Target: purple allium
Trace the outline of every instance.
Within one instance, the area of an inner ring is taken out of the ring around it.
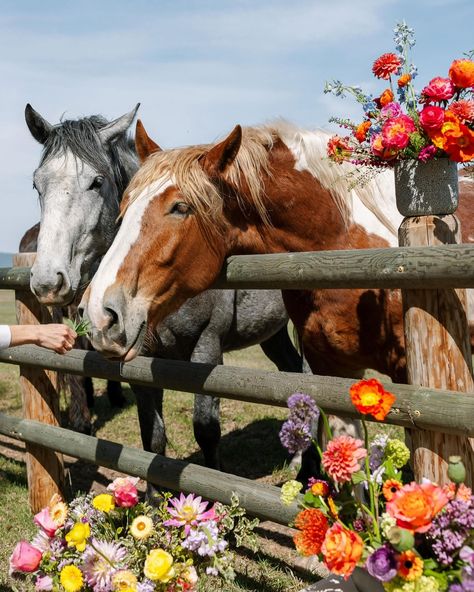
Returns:
[[[443,565],[448,566],[452,564],[458,551],[462,548],[466,540],[474,528],[474,496],[468,501],[457,499],[452,500],[446,505],[444,510],[435,517],[427,534],[427,538],[431,543],[432,549],[437,560]]]
[[[309,424],[297,419],[290,418],[284,422],[279,433],[279,437],[282,445],[288,450],[290,454],[293,454],[300,450],[305,451],[310,446],[312,439],[311,428]]]
[[[366,568],[369,574],[375,578],[383,582],[387,582],[394,578],[397,574],[397,563],[394,551],[391,546],[386,544],[381,547],[369,556],[366,562]]]
[[[114,542],[103,541],[96,539],[92,539],[83,554],[83,571],[85,580],[94,590],[94,592],[109,592],[112,588],[112,576],[118,570],[124,567],[123,562],[127,554],[127,550],[118,543]]]
[[[387,435],[379,434],[373,440],[370,447],[370,453],[369,462],[370,470],[374,471],[380,467],[383,461],[385,449],[389,439]]]
[[[290,418],[299,419],[300,421],[309,423],[313,420],[317,420],[319,418],[320,412],[316,404],[312,398],[303,393],[294,393],[287,399],[287,405],[290,410]]]
[[[465,592],[463,586],[460,584],[452,584],[449,588],[448,592]]]

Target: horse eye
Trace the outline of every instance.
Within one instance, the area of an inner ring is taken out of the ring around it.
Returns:
[[[172,214],[185,215],[191,212],[191,208],[188,203],[182,202],[177,202],[175,203],[174,203],[170,210],[171,215]]]
[[[89,190],[95,190],[100,189],[104,181],[104,177],[100,176],[96,176],[98,177],[95,177],[92,183],[89,188]]]

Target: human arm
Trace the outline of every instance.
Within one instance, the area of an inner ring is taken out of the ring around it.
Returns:
[[[63,354],[72,349],[77,336],[75,331],[69,326],[62,324],[47,324],[45,325],[13,325],[9,327],[10,335],[10,343],[3,346],[5,347],[29,344],[38,345],[55,351],[58,353]],[[5,332],[5,326],[1,326],[2,332]]]

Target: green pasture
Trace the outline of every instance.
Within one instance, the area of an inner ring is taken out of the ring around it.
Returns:
[[[286,414],[285,410],[269,406],[245,403],[223,399],[221,403],[222,445],[222,461],[224,471],[277,485],[294,475],[288,467],[289,458],[279,442],[278,433]],[[236,564],[237,578],[234,584],[224,584],[211,578],[201,580],[200,592],[214,591],[236,592],[251,591],[280,592],[295,592],[303,588],[309,578],[289,566],[299,564],[289,538],[282,537],[278,545],[273,542],[279,537],[268,537],[264,528],[259,532],[260,550],[257,554],[244,550],[238,554]],[[29,538],[34,531],[27,503],[26,475],[21,450],[15,443],[5,446],[0,436],[0,591],[15,590],[13,581],[8,577],[8,557],[19,538]],[[138,423],[133,395],[127,385],[123,384],[128,405],[122,410],[111,409],[104,393],[105,382],[96,379],[97,398],[94,413],[94,436],[140,448]],[[192,395],[166,390],[164,408],[168,440],[167,455],[203,465],[203,459],[192,435]],[[14,415],[21,415],[21,406],[17,366],[0,364],[0,411]],[[100,488],[107,484],[107,478],[94,467],[72,461],[68,479],[73,492],[95,483]],[[274,369],[258,346],[226,355],[225,363],[258,368]],[[0,291],[0,323],[15,323],[13,292]],[[17,589],[22,592],[34,589],[21,581]],[[66,409],[67,402],[64,398],[61,408]],[[398,429],[386,427],[392,432]]]

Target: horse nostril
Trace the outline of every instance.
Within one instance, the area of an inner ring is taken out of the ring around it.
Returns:
[[[104,307],[104,308],[106,315],[108,318],[107,328],[110,328],[118,324],[119,320],[119,317],[117,313],[114,309],[109,306]]]
[[[56,287],[57,290],[60,290],[64,283],[64,276],[62,272],[57,272],[57,276]]]

